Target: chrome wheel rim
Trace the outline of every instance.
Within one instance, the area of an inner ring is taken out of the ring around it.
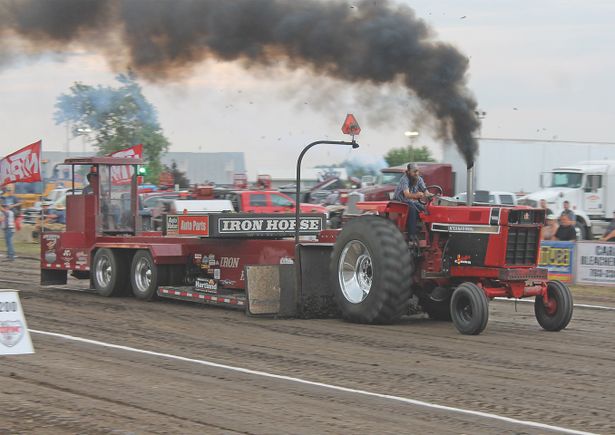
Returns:
[[[138,259],[135,269],[135,281],[138,291],[142,292],[146,292],[150,287],[152,280],[152,268],[149,260],[145,258]]]
[[[97,281],[102,288],[107,287],[111,282],[113,271],[110,259],[104,256],[99,259],[96,269],[96,275]]]
[[[341,290],[345,299],[351,303],[356,304],[365,300],[368,296],[372,286],[373,280],[373,266],[370,252],[364,244],[357,240],[352,240],[346,244],[341,254],[338,266],[338,277]]]

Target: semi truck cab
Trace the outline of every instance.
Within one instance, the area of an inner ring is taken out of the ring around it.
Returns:
[[[602,234],[609,223],[608,219],[615,208],[615,161],[603,160],[581,162],[575,165],[569,165],[556,168],[541,175],[541,190],[521,198],[520,204],[536,207],[541,199],[545,199],[550,209],[558,215],[562,212],[564,201],[569,201],[577,217],[577,233],[578,239],[588,239]]]

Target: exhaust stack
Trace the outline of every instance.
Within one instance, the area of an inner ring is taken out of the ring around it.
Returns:
[[[467,191],[466,206],[472,206],[474,198],[474,164],[473,162],[467,166],[467,186],[466,193]]]

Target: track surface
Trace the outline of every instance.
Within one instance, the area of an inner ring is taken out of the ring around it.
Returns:
[[[414,315],[393,326],[354,325],[337,320],[277,320],[245,317],[244,313],[167,300],[147,303],[130,298],[103,298],[84,290],[87,282],[71,280],[65,289],[38,287],[38,262],[20,258],[14,263],[0,263],[0,288],[19,288],[29,328],[217,363],[355,389],[396,396],[588,432],[615,433],[615,311],[577,308],[567,330],[557,333],[543,332],[534,320],[533,305],[492,301],[489,326],[481,336],[471,337],[459,335],[450,323],[439,323]],[[459,413],[243,373],[32,333],[35,355],[0,357],[0,433],[239,433],[260,434],[283,433],[311,434],[318,433],[473,433],[551,433],[547,430]],[[615,306],[615,295],[595,301],[576,297],[576,302]]]

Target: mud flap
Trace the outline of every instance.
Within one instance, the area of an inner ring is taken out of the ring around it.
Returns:
[[[297,313],[296,300],[297,302],[295,279],[295,267],[292,265],[253,265],[245,267],[247,308],[246,314],[256,316],[268,316],[295,317]]]
[[[67,270],[45,269],[41,269],[40,274],[40,285],[62,285],[67,284]]]
[[[331,288],[329,269],[333,244],[323,244],[307,243],[298,245],[296,250],[297,266],[297,286],[300,290],[298,293],[299,297],[298,302],[298,316],[304,318],[323,318],[340,317],[341,314],[333,298],[333,292]]]

